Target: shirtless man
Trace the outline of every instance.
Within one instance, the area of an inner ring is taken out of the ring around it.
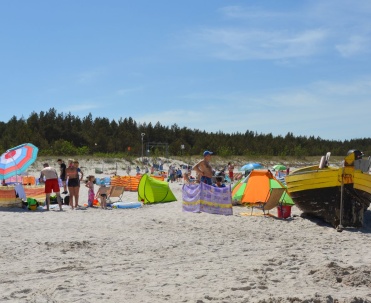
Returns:
[[[193,170],[195,170],[200,177],[201,175],[200,181],[205,183],[209,185],[212,185],[212,178],[213,174],[211,165],[210,164],[211,156],[213,153],[209,151],[206,151],[203,153],[204,159],[198,162],[193,168]]]
[[[56,170],[48,165],[48,163],[44,163],[43,166],[44,167],[41,172],[40,178],[40,182],[41,181],[45,179],[45,184],[46,204],[47,210],[49,210],[50,200],[50,195],[52,191],[56,194],[60,210],[62,211],[61,198],[60,193],[60,189],[58,181],[58,174]]]

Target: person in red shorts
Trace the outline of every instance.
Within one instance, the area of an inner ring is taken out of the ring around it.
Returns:
[[[235,180],[233,180],[234,178],[234,164],[232,162],[228,162],[228,169],[229,177],[232,183]]]
[[[48,211],[49,210],[50,200],[50,195],[52,191],[56,194],[60,210],[60,211],[64,210],[62,208],[61,202],[60,189],[58,181],[58,174],[56,170],[48,165],[48,163],[44,163],[43,166],[44,167],[41,172],[40,177],[40,182],[45,182],[46,205]]]

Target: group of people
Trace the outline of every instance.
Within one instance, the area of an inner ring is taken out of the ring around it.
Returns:
[[[193,166],[193,170],[195,170],[198,177],[197,180],[198,180],[209,185],[212,185],[216,187],[225,187],[225,184],[223,183],[223,179],[220,175],[215,177],[215,181],[214,183],[212,178],[214,174],[214,172],[210,163],[213,152],[209,151],[204,151],[203,156],[204,158],[195,165]],[[230,162],[229,162],[227,167],[228,171],[228,175],[231,180],[233,180],[234,163]]]
[[[79,165],[79,161],[70,159],[68,161],[68,165],[66,165],[62,159],[58,159],[57,162],[60,167],[60,172],[58,173],[55,168],[50,167],[48,163],[44,163],[40,176],[40,182],[45,182],[46,205],[46,209],[49,210],[50,204],[50,196],[53,191],[56,195],[60,210],[62,210],[62,202],[58,177],[61,179],[63,190],[62,194],[66,194],[69,193],[69,204],[72,210],[79,207],[79,199],[80,183],[83,179],[84,174]],[[218,175],[215,179],[215,183],[213,183],[213,170],[210,163],[213,152],[205,151],[203,154],[203,159],[191,168],[197,173],[197,181],[218,187],[224,187],[223,178]],[[107,194],[108,188],[102,185],[99,189],[96,195],[94,191],[95,177],[91,175],[87,177],[85,186],[88,188],[88,206],[93,206],[93,201],[99,197],[101,201],[101,207],[106,209]],[[174,181],[179,172],[175,168],[171,167],[169,171],[170,179]],[[229,162],[227,167],[230,179],[233,180],[233,171],[234,167],[233,163]],[[188,172],[183,175],[187,182],[191,180],[191,175],[187,169]],[[178,174],[181,176],[182,171],[179,169],[180,173]]]
[[[68,165],[66,165],[62,159],[58,159],[57,162],[60,167],[59,175],[54,167],[50,167],[48,163],[43,164],[44,167],[41,172],[39,181],[45,183],[46,205],[46,209],[49,210],[50,204],[50,196],[53,191],[56,195],[60,210],[62,210],[62,202],[59,183],[59,177],[60,179],[64,190],[62,194],[69,194],[69,206],[74,209],[79,207],[79,195],[81,180],[83,182],[84,174],[79,165],[79,161],[71,159],[68,160]],[[107,202],[108,188],[103,183],[100,187],[97,193],[94,192],[95,176],[89,175],[86,180],[85,185],[88,189],[88,206],[93,207],[95,199],[100,198],[102,208],[107,209]]]

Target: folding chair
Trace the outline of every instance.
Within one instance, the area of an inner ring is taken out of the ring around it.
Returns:
[[[126,189],[122,186],[111,186],[107,196],[107,201],[111,202],[111,198],[116,197],[118,198],[118,201],[116,202],[122,201],[122,197],[125,190]]]
[[[252,208],[251,210],[251,214],[252,216],[253,209],[254,207],[262,210],[264,215],[266,215],[267,210],[269,215],[269,210],[270,210],[278,206],[281,200],[282,195],[286,192],[286,188],[272,188],[268,193],[268,194],[265,201],[259,202],[252,204],[248,205]]]

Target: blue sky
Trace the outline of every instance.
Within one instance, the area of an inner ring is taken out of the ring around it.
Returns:
[[[324,139],[344,140],[371,137],[369,122],[371,111],[371,0],[349,1],[345,0],[277,1],[189,0],[185,1],[165,0],[148,1],[104,0],[22,0],[12,1],[0,0],[0,99],[3,109],[0,113],[0,121],[7,122],[12,116],[28,118],[32,112],[48,111],[52,106],[60,113],[71,113],[82,118],[90,113],[95,117],[106,117],[112,119],[131,117],[138,122],[151,122],[216,132],[221,131],[228,133],[251,131],[285,136],[290,131],[296,136],[318,136]]]

